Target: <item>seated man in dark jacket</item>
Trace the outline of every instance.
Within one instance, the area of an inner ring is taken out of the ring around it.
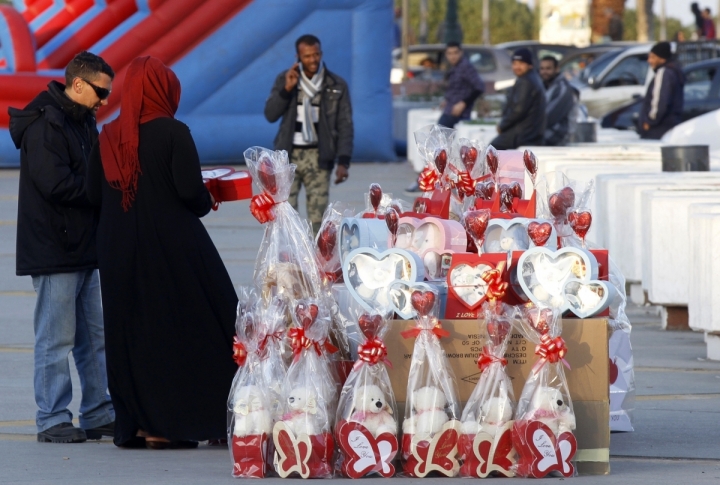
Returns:
[[[541,59],[539,73],[544,83],[546,100],[546,128],[544,136],[545,146],[561,146],[567,144],[574,133],[577,111],[578,93],[559,72],[557,59],[552,56],[546,56]]]
[[[648,58],[648,63],[655,72],[655,76],[648,87],[640,113],[639,135],[645,139],[660,139],[664,134],[682,121],[682,116],[684,100],[684,86],[685,80],[683,71],[678,65],[671,61],[671,45],[667,42],[659,42],[652,48]]]
[[[513,87],[509,89],[502,119],[497,128],[498,136],[493,139],[491,143],[496,149],[513,149],[525,145],[543,145],[543,140],[546,124],[546,110],[545,89],[537,72],[533,69],[531,52],[526,48],[520,48],[513,53],[512,69],[517,78]]]

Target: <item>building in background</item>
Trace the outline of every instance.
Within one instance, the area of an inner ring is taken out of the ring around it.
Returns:
[[[582,47],[589,45],[591,41],[590,14],[590,4],[588,0],[538,0],[539,16],[540,20],[539,39],[541,43],[556,44],[567,44]]]

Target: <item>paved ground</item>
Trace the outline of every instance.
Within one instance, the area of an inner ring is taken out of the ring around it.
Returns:
[[[34,414],[35,410],[32,386],[32,314],[35,297],[29,277],[14,276],[18,172],[13,170],[0,171],[0,483],[117,484],[130,482],[180,484],[231,483],[229,451],[202,445],[195,451],[120,450],[107,441],[72,445],[39,444],[35,440]],[[635,432],[613,434],[611,441],[611,477],[578,477],[577,482],[590,484],[623,482],[627,484],[702,483],[720,483],[720,362],[704,361],[705,350],[702,335],[688,332],[677,333],[661,331],[656,309],[633,307],[629,313],[634,326],[632,341],[634,347],[638,393]],[[204,221],[236,284],[249,284],[262,229],[249,214],[247,201],[223,204],[218,212],[210,214]],[[352,166],[350,179],[345,185],[332,187],[331,200],[344,200],[361,209],[364,194],[371,182],[380,182],[385,191],[402,196],[402,189],[411,181],[412,173],[407,164],[367,164]],[[78,400],[76,395],[70,410],[77,412]],[[74,386],[80,388],[75,375]]]

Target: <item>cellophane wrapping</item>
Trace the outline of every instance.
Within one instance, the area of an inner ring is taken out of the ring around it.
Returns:
[[[480,378],[463,411],[461,421],[460,453],[462,464],[460,471],[462,477],[482,478],[492,475],[505,476],[509,477],[514,476],[514,464],[518,461],[512,442],[512,429],[515,400],[512,383],[505,370],[507,362],[504,357],[517,313],[516,308],[497,302],[485,302],[479,315],[480,326],[487,336],[486,342],[482,349],[478,363],[481,373]]]
[[[259,147],[252,147],[245,151],[244,155],[249,170],[263,197],[272,201],[272,205],[262,207],[263,220],[270,213],[257,257],[254,274],[254,283],[261,293],[261,297],[267,300],[273,292],[288,301],[301,298],[320,298],[326,290],[326,283],[320,271],[310,227],[287,202],[296,166],[288,162],[288,157],[286,151],[275,151]]]
[[[409,338],[414,336],[415,340],[408,379],[404,419],[402,427],[403,434],[401,448],[404,475],[415,477],[424,477],[433,471],[452,478],[458,474],[460,466],[458,460],[458,442],[460,434],[460,411],[455,376],[440,344],[439,336],[449,336],[448,332],[443,330],[437,317],[439,309],[439,298],[436,290],[416,291],[411,294],[412,306],[417,311],[415,328],[403,332],[404,337]]]
[[[484,148],[477,140],[470,140],[466,138],[456,138],[452,149],[448,172],[448,178],[452,187],[450,203],[450,219],[459,221],[464,213],[474,202],[476,181],[484,179],[486,168],[485,162],[482,156]]]
[[[239,367],[232,383],[228,403],[228,441],[233,467],[231,476],[243,478],[265,478],[267,470],[267,456],[268,442],[272,429],[272,396],[268,389],[260,364],[259,337],[261,330],[260,316],[256,305],[251,304],[248,299],[253,293],[241,291],[236,324],[236,334],[234,346],[234,355]]]
[[[354,315],[359,329],[358,357],[343,387],[339,400],[336,419],[335,436],[339,451],[336,468],[343,476],[355,478],[372,475],[392,477],[396,471],[393,462],[398,451],[398,430],[396,402],[387,368],[387,350],[382,340],[391,322],[392,312],[385,309],[378,309],[371,312],[361,311]]]
[[[594,183],[593,179],[582,188],[576,181],[569,179],[562,171],[552,171],[544,174],[538,179],[536,187],[536,214],[538,218],[552,220],[562,246],[567,245],[566,239],[575,236],[568,220],[568,215],[575,210],[587,210],[590,199],[594,192]]]
[[[517,476],[539,478],[556,473],[566,477],[575,476],[575,468],[571,462],[578,447],[573,431],[577,426],[564,369],[567,364],[564,358],[564,343],[561,338],[562,324],[559,311],[546,308],[539,308],[528,304],[523,309],[523,317],[519,321],[523,333],[528,340],[536,345],[537,360],[528,376],[519,400],[513,426],[513,442],[518,455],[516,470]]]
[[[328,478],[333,476],[333,464],[334,442],[332,434],[338,394],[338,382],[327,353],[335,350],[328,340],[328,332],[331,322],[330,310],[318,299],[302,299],[295,302],[292,313],[293,325],[288,332],[293,354],[293,358],[282,386],[281,414],[273,429],[273,436],[275,448],[275,470],[281,477],[296,476],[304,478]]]

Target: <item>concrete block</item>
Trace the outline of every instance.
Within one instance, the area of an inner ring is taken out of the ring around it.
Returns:
[[[711,360],[720,361],[720,335],[714,334],[706,334],[707,352],[707,358]]]
[[[648,301],[647,294],[643,289],[641,283],[632,283],[629,285],[630,291],[629,293],[630,299],[633,303],[639,306],[645,305]]]
[[[720,247],[717,243],[720,238],[720,204],[692,204],[689,208],[689,225],[690,237],[689,266],[691,273],[688,290],[689,294],[688,308],[689,316],[689,326],[695,330],[709,332],[720,332]]]
[[[661,328],[668,330],[676,330],[683,331],[690,330],[688,323],[688,310],[686,306],[661,306]]]
[[[691,274],[689,256],[690,237],[688,218],[688,208],[692,203],[720,202],[720,186],[712,186],[691,188],[686,186],[679,186],[671,188],[643,190],[641,194],[641,212],[639,228],[642,234],[641,254],[642,266],[642,286],[648,293],[648,298],[651,303],[667,306],[677,305],[684,306],[688,304],[688,288]]]

